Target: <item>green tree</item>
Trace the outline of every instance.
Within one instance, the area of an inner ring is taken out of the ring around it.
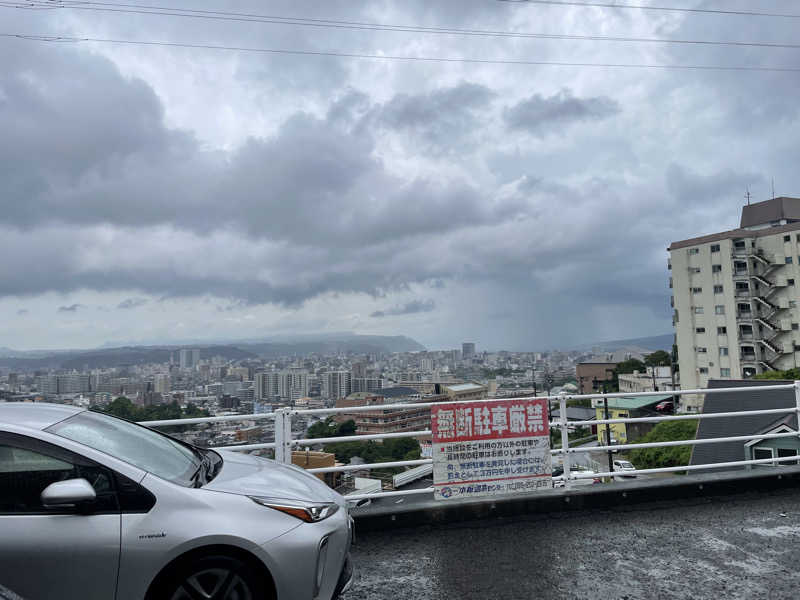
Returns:
[[[322,438],[348,436],[356,433],[356,424],[354,420],[348,420],[341,423],[337,423],[332,416],[328,418],[312,425],[307,432],[308,438]]]
[[[373,451],[370,445],[375,445],[374,442],[338,442],[325,445],[325,451],[335,454],[337,460],[344,463],[349,463],[353,456],[359,456],[367,460],[365,453],[372,453]]]
[[[601,386],[602,393],[619,392],[619,374],[629,374],[635,371],[644,372],[646,371],[646,367],[645,363],[637,359],[632,358],[618,363],[616,367],[613,371],[612,379],[609,381],[602,381],[598,380],[598,382]]]
[[[109,404],[104,410],[100,409],[101,412],[106,412],[124,419],[131,420],[135,420],[139,407],[135,406],[127,397],[118,397],[109,403]]]
[[[354,455],[362,458],[368,463],[375,463],[406,460],[417,460],[420,456],[420,450],[419,443],[412,438],[387,438],[381,443],[371,440],[364,442],[338,442],[325,445],[325,451],[334,453],[338,461],[349,462]]]
[[[795,381],[800,379],[800,368],[794,368],[783,371],[768,371],[754,376],[753,379],[770,380],[784,380]]]
[[[670,366],[670,355],[667,351],[659,350],[657,351],[645,356],[645,362],[646,366],[654,367],[661,366]]]
[[[650,448],[634,450],[628,453],[629,460],[639,469],[658,468],[688,465],[691,455],[691,445],[685,446],[677,446]],[[643,443],[695,439],[698,420],[685,420],[683,421],[667,421],[659,423],[647,434],[638,440],[637,443]]]
[[[615,375],[624,374],[630,374],[636,371],[644,372],[646,369],[645,363],[637,359],[632,358],[622,362],[618,363],[615,369]]]
[[[104,408],[93,406],[92,410],[107,413],[131,421],[139,421],[162,420],[209,416],[209,412],[191,403],[187,405],[186,409],[182,409],[176,400],[167,404],[152,405],[144,407],[140,407],[134,404],[127,397],[117,397]],[[182,431],[185,426],[180,426]]]
[[[318,422],[310,426],[307,433],[307,438],[318,438],[335,437],[336,424],[332,417],[328,417],[327,419]]]
[[[184,411],[184,415],[188,418],[196,418],[206,416],[209,414],[207,410],[198,408],[194,403],[188,403]]]
[[[383,440],[383,455],[388,460],[403,460],[405,456],[411,452],[416,452],[419,458],[419,444],[414,438],[391,438]]]
[[[356,425],[355,421],[351,419],[343,422],[339,424],[336,433],[337,436],[348,436],[356,434]]]

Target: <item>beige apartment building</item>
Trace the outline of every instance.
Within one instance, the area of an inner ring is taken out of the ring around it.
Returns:
[[[387,397],[383,395],[358,392],[337,400],[336,408],[344,408],[374,406],[374,410],[364,411],[344,412],[336,415],[335,420],[340,423],[352,419],[356,425],[356,434],[375,434],[394,433],[404,431],[416,431],[429,429],[431,423],[430,408],[414,406],[419,402],[441,402],[449,399],[445,395],[406,397]],[[402,408],[385,409],[382,405],[395,405],[399,403],[404,404]]]
[[[671,391],[675,389],[680,389],[678,382],[678,375],[672,373],[670,367],[647,367],[645,372],[634,371],[632,374],[620,374],[618,377],[619,391],[633,393],[660,391]]]
[[[704,388],[710,379],[747,378],[765,371],[798,367],[800,308],[798,308],[800,275],[800,198],[781,197],[743,207],[740,228],[710,235],[674,242],[669,246],[673,313],[682,389]],[[689,404],[688,410],[700,408]]]

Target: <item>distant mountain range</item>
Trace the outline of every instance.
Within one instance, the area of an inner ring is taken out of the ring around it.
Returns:
[[[313,354],[333,354],[346,353],[369,354],[424,351],[426,348],[411,338],[403,336],[347,335],[343,336],[318,338],[302,336],[301,338],[259,342],[241,343],[236,346],[255,353],[264,358],[295,355],[302,356]]]
[[[16,370],[59,369],[78,370],[125,367],[144,364],[168,362],[175,348],[153,347],[126,347],[102,349],[69,351],[59,351],[41,356],[10,356],[0,357],[0,366]],[[231,346],[194,346],[200,349],[202,356],[221,356],[230,360],[237,360],[257,357],[253,353]]]
[[[414,340],[404,336],[385,336],[340,334],[335,336],[299,336],[295,338],[283,337],[273,341],[248,341],[243,343],[167,345],[109,347],[87,350],[18,351],[0,347],[0,366],[15,370],[58,369],[78,369],[114,368],[153,363],[168,362],[172,353],[183,347],[199,348],[202,357],[220,356],[228,360],[240,360],[250,358],[276,358],[282,356],[306,356],[311,354],[364,353],[383,353],[421,351],[426,349]]]
[[[624,348],[634,347],[652,351],[660,350],[671,351],[674,343],[674,335],[670,333],[662,335],[638,338],[600,342],[590,344],[586,344],[575,348],[577,350],[590,350],[593,348],[599,348],[605,351],[613,351]]]
[[[230,342],[157,345],[129,345],[118,347],[105,347],[88,350],[52,350],[18,351],[0,346],[0,367],[16,370],[30,371],[40,369],[78,369],[115,368],[145,364],[168,362],[172,354],[183,347],[199,348],[203,357],[220,356],[228,360],[240,360],[250,358],[274,359],[279,357],[342,354],[373,354],[423,351],[427,349],[411,338],[403,336],[360,335],[349,333],[285,336],[266,339]],[[580,346],[574,349],[589,351],[595,348],[610,352],[623,348],[636,348],[649,351],[672,349],[673,334],[656,336],[600,342]]]

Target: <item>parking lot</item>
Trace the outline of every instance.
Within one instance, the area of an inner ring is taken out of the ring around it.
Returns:
[[[411,529],[371,532],[358,536],[354,552],[358,575],[353,589],[345,600],[434,600],[447,599],[482,600],[489,598],[516,600],[536,598],[795,598],[800,582],[797,566],[800,556],[800,497],[795,489],[769,493],[757,493],[715,500],[701,499],[572,513],[542,514]]]

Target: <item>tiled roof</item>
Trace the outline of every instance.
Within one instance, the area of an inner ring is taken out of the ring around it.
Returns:
[[[793,390],[756,390],[744,392],[723,392],[705,395],[703,413],[749,411],[795,407],[795,398]],[[747,435],[762,432],[783,419],[770,414],[725,418],[701,419],[696,434],[697,439],[706,439]],[[690,464],[697,465],[745,460],[744,442],[723,442],[694,446]],[[792,382],[771,380],[710,380],[708,387],[712,389],[719,388],[778,385]],[[790,414],[791,419],[788,423],[791,428],[797,429],[797,414]]]

